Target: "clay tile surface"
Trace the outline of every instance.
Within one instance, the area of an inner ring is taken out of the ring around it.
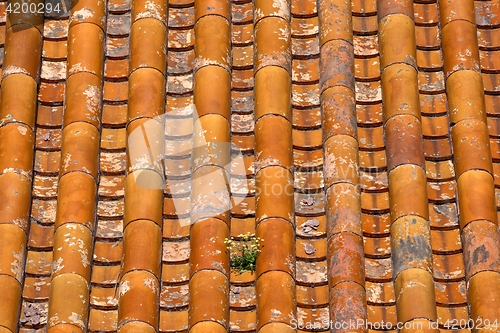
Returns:
[[[212,333],[225,332],[438,332],[499,332],[500,315],[500,68],[500,2],[496,0],[351,0],[125,0],[53,2],[50,14],[47,1],[0,1],[0,332],[169,332]],[[241,245],[246,234],[263,239],[254,271],[239,273],[231,268],[232,255],[224,241],[231,236]]]

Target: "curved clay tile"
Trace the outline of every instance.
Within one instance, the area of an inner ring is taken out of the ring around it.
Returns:
[[[320,1],[318,9],[319,15],[319,29],[321,46],[320,79],[323,120],[324,174],[326,194],[327,246],[330,320],[334,322],[367,320],[364,261],[361,214],[361,198],[359,190],[359,173],[358,142],[355,101],[355,68],[352,25],[352,11],[350,1]],[[360,326],[358,330],[365,329]]]
[[[450,114],[452,141],[455,154],[455,171],[457,179],[458,195],[466,277],[468,285],[468,296],[472,321],[496,320],[500,317],[500,308],[498,294],[500,279],[500,274],[498,246],[500,235],[494,231],[497,221],[490,144],[486,122],[486,112],[483,80],[480,73],[480,65],[477,28],[473,2],[439,1],[445,71],[447,75],[446,84]],[[481,7],[476,13],[479,18],[478,24],[483,24]],[[481,237],[481,243],[476,242],[476,237]],[[456,36],[460,36],[459,42],[455,42]],[[483,259],[477,260],[480,252]],[[474,144],[469,140],[474,136]],[[488,287],[483,283],[488,279]]]
[[[231,58],[230,1],[224,0],[213,0],[211,1],[195,1],[194,87],[194,115],[192,167],[191,219],[189,272],[190,276],[189,288],[190,300],[188,323],[190,332],[225,332],[229,326],[229,258],[224,240],[229,237],[229,213],[230,205],[228,175],[230,164],[230,148],[231,76],[230,72]]]
[[[157,331],[159,323],[159,303],[161,270],[162,220],[164,178],[163,174],[164,134],[163,121],[158,117],[163,117],[165,105],[167,30],[165,23],[167,4],[163,1],[155,3],[139,1],[133,1],[131,12],[130,44],[127,121],[126,133],[127,163],[124,191],[123,240],[123,256],[121,270],[119,276],[117,326],[122,332],[145,331]],[[126,95],[121,98],[119,93],[114,93],[114,100],[124,100]]]
[[[392,262],[393,266],[393,278],[395,282],[396,305],[398,322],[418,324],[417,319],[423,319],[424,326],[437,319],[432,271],[432,253],[430,241],[430,232],[425,164],[422,141],[422,129],[419,96],[413,1],[394,1],[386,2],[378,1],[380,56],[383,100],[384,106],[384,128],[387,153],[388,184],[390,197]],[[401,38],[407,42],[400,43]]]
[[[79,2],[80,9],[73,11],[70,21],[68,52],[68,79],[66,85],[65,112],[64,111],[61,156],[61,169],[59,175],[58,203],[54,236],[54,248],[51,287],[51,296],[49,300],[48,325],[49,332],[70,325],[79,331],[85,331],[88,321],[89,290],[93,241],[93,233],[95,226],[95,211],[98,167],[99,133],[101,109],[104,34],[102,24],[104,8],[104,3]],[[70,297],[62,298],[53,296],[65,293],[64,288],[78,287],[79,292],[72,292]],[[102,14],[94,20],[88,13]],[[82,144],[86,149],[82,150]]]
[[[41,30],[44,15],[32,14],[24,15],[9,15],[8,24],[5,37],[5,53],[2,71],[2,92],[0,104],[0,179],[2,208],[0,208],[0,243],[2,248],[0,252],[0,291],[3,295],[0,307],[0,325],[8,332],[17,332],[18,328],[19,309],[21,308],[21,296],[24,280],[23,270],[27,254],[27,235],[29,228],[32,177],[35,140],[34,132],[37,97],[36,87],[39,79],[39,71],[41,60],[42,39]]]
[[[279,329],[289,331],[293,322],[297,320],[296,313],[295,286],[294,276],[295,272],[295,257],[293,224],[294,220],[293,184],[290,169],[292,165],[291,114],[291,79],[290,74],[291,66],[290,1],[269,1],[263,0],[254,2],[255,41],[254,50],[255,88],[256,192],[256,235],[265,241],[258,259],[256,288],[257,298],[257,329],[260,333]],[[284,246],[277,246],[267,241],[279,238]],[[283,129],[273,140],[273,133],[277,125]],[[277,267],[270,266],[270,262],[279,263]],[[277,293],[275,288],[284,288]],[[275,149],[267,149],[271,144]],[[270,191],[274,188],[278,191]]]
[[[62,96],[59,101],[56,99],[48,100],[46,105],[39,93],[38,99],[38,112],[36,120],[37,133],[35,143],[35,154],[31,211],[31,220],[28,241],[28,253],[24,270],[27,274],[24,281],[23,299],[19,321],[20,330],[28,330],[34,327],[46,327],[50,288],[53,254],[52,250],[57,203],[57,176],[60,170],[62,111]],[[57,61],[50,61],[45,56],[48,52],[47,38],[44,36],[41,71],[41,85],[52,81],[57,90],[64,90],[66,77],[65,66],[67,47],[65,39],[58,41]],[[12,96],[18,96],[17,91],[12,91]],[[25,104],[25,99],[17,99]],[[51,20],[46,20],[44,26],[49,22]],[[7,88],[4,81],[3,89]],[[13,74],[13,78],[18,76]],[[9,90],[16,87],[10,87]]]

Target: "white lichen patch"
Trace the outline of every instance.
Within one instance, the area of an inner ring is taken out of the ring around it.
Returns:
[[[96,86],[90,85],[84,90],[83,95],[85,96],[86,100],[86,110],[95,113],[99,112],[100,107],[101,95],[101,90],[99,86]]]
[[[24,247],[23,245],[19,251],[12,251],[12,255],[14,259],[11,263],[11,271],[15,276],[18,281],[21,281],[23,275],[24,263]]]
[[[152,277],[148,277],[143,280],[143,285],[148,288],[151,289],[154,294],[156,294],[158,291],[158,287],[155,279],[151,278]]]
[[[52,268],[53,274],[58,272],[65,267],[62,263],[63,261],[63,257],[59,257],[57,260],[53,261],[52,266]]]
[[[144,3],[144,6],[145,10],[141,12],[136,13],[135,21],[136,20],[143,18],[154,18],[160,21],[165,21],[166,17],[165,10],[163,10],[161,5],[160,3],[156,3],[153,1],[149,0]]]
[[[121,283],[119,287],[119,294],[120,298],[122,296],[129,291],[133,284],[129,283],[129,281],[125,281]]]
[[[55,81],[64,80],[66,77],[67,67],[67,63],[63,61],[64,62],[58,61],[42,61],[41,74],[40,73],[41,78],[47,80],[51,81]]]
[[[73,312],[72,312],[71,316],[68,317],[69,320],[76,325],[80,327],[85,327],[85,323],[84,323],[80,314]]]
[[[25,136],[27,132],[27,128],[23,126],[19,125],[18,127],[18,131],[19,131],[21,135]]]
[[[30,73],[25,69],[21,67],[15,65],[12,65],[5,67],[2,72],[2,78],[4,78],[12,74],[21,74],[30,75]]]
[[[273,0],[273,2],[272,7],[276,9],[275,10],[274,15],[284,18],[285,20],[289,20],[290,16],[289,3],[287,0]]]
[[[88,8],[83,8],[79,10],[72,13],[71,17],[71,21],[83,22],[86,19],[91,18],[94,16],[94,12],[92,9]]]

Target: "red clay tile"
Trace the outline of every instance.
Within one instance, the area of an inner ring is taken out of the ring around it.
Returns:
[[[102,29],[104,29],[106,21],[105,6],[105,2],[80,1],[72,6],[71,10],[70,23],[70,29],[76,25],[83,23],[92,23],[96,25]]]
[[[265,17],[256,24],[255,29],[255,45],[256,49],[254,57],[254,65],[255,71],[258,71],[262,68],[268,66],[278,66],[283,68],[288,71],[291,71],[290,36],[289,24],[285,20],[275,17]],[[269,31],[279,31],[279,33],[269,35]],[[263,1],[261,2],[268,3]]]
[[[408,164],[397,167],[389,175],[389,190],[391,209],[391,217],[394,221],[402,216],[409,215],[416,215],[421,217],[426,220],[430,217],[429,216],[427,205],[427,188],[425,174],[422,168],[419,167],[412,164]]]
[[[374,304],[395,304],[394,285],[392,282],[384,283],[379,283],[366,281],[366,294],[367,302]]]
[[[394,277],[412,268],[423,270],[430,272],[432,271],[431,267],[432,263],[431,255],[432,253],[430,239],[430,230],[427,221],[418,216],[408,215],[394,221],[391,227],[391,241],[392,251],[393,271]]]
[[[433,275],[435,279],[439,281],[454,280],[459,280],[465,278],[464,264],[462,252],[456,254],[433,254],[432,258],[433,264]]]
[[[290,117],[290,99],[287,97],[288,95],[282,92],[284,88],[280,89],[279,87],[288,87],[290,84],[290,78],[288,73],[282,69],[272,66],[264,68],[257,73],[255,77],[255,95],[262,95],[256,102],[255,107],[255,118],[257,119],[266,114],[272,114],[281,115],[289,119]],[[267,92],[268,97],[264,97],[263,92]]]
[[[34,144],[34,138],[32,130],[28,127],[22,124],[11,123],[0,128],[0,157],[4,157],[0,161],[0,167],[1,173],[12,172],[16,172],[27,176],[31,174],[32,164],[34,153],[32,148]]]
[[[342,85],[352,89],[354,86],[354,51],[351,43],[341,40],[334,40],[323,45],[321,49],[320,62],[320,70],[321,74],[320,79],[321,92],[328,88],[338,85]]]
[[[364,285],[364,270],[361,269],[364,257],[363,250],[362,238],[358,235],[347,232],[342,232],[332,236],[328,241],[328,253],[331,254],[328,258],[329,264],[328,272],[330,288],[335,288],[336,285],[348,281],[352,281],[360,285]]]
[[[7,332],[15,332],[18,327],[18,314],[20,306],[21,295],[22,291],[21,286],[18,281],[11,277],[6,275],[0,275],[1,290],[4,296],[4,300],[0,304],[0,322],[3,327],[5,327]]]
[[[411,163],[411,164],[419,166],[424,169],[425,165],[422,147],[422,132],[421,123],[415,117],[408,115],[400,115],[386,120],[385,127],[385,139],[387,147],[388,167],[389,171],[400,165]]]
[[[113,81],[105,81],[103,87],[103,101],[106,103],[113,103],[125,101],[127,100],[128,82],[126,81],[117,82]]]
[[[122,277],[120,283],[118,290],[119,297],[118,316],[118,321],[119,325],[123,325],[131,321],[137,321],[143,324],[148,324],[157,329],[158,323],[158,297],[159,283],[155,275],[143,270],[138,270],[129,272]]]
[[[229,20],[230,6],[230,2],[227,0],[209,0],[203,2],[203,7],[199,1],[195,1],[195,20],[198,21],[205,16],[211,15],[216,16],[221,16],[227,20]]]
[[[209,114],[217,114],[222,115],[225,119],[230,119],[230,82],[231,78],[228,72],[219,66],[212,65],[210,66],[205,66],[197,71],[194,77],[195,82],[206,82],[210,81],[210,85],[220,94],[215,95],[210,91],[203,89],[203,86],[199,84],[195,84],[194,91],[194,103],[199,117]]]
[[[357,184],[359,181],[358,174],[358,158],[357,154],[358,150],[358,145],[357,140],[349,136],[343,135],[336,135],[331,137],[324,142],[325,151],[324,164],[325,184],[327,187],[338,182],[347,182],[353,184]]]
[[[151,68],[145,68],[132,72],[129,77],[129,84],[130,88],[128,92],[128,118],[130,122],[137,118],[142,117],[154,118],[163,113],[165,96],[165,80],[162,74],[156,70]]]
[[[108,37],[106,40],[106,57],[113,59],[122,59],[128,56],[129,50],[129,45],[130,41],[128,37],[120,37],[116,38],[112,37]]]
[[[463,242],[464,258],[466,269],[466,277],[468,281],[473,275],[482,271],[491,271],[500,272],[500,257],[499,252],[500,236],[495,224],[487,221],[474,221],[463,228]]]
[[[373,14],[377,12],[377,0],[373,0],[365,1],[356,0],[352,2],[352,12],[355,13],[360,14],[364,14],[364,16],[368,16],[369,14]]]
[[[28,242],[28,246],[33,249],[47,250],[53,247],[53,239],[54,227],[52,226],[44,226],[39,224],[32,220],[30,226],[30,230]]]
[[[30,189],[31,183],[27,177],[11,172],[0,175],[0,185],[3,190],[0,193],[0,198],[4,204],[0,209],[0,223],[6,223],[13,224],[27,231],[30,211],[29,207],[30,205]]]
[[[116,329],[117,315],[117,311],[109,311],[105,310],[91,309],[89,316],[89,324],[88,326],[89,330],[104,330],[111,331]]]
[[[102,78],[103,69],[104,35],[103,31],[97,26],[93,24],[78,24],[70,28],[68,39],[68,50],[72,50],[68,54],[68,76],[81,72],[88,72],[96,75],[99,79]]]
[[[374,258],[381,258],[389,256],[391,254],[390,237],[385,237],[381,238],[379,237],[375,238],[371,237],[364,237],[363,239],[364,251],[365,255]]]
[[[294,253],[295,248],[293,242],[293,229],[289,222],[278,219],[267,219],[258,224],[256,230],[256,236],[266,240],[261,246],[261,252],[257,259],[256,265],[257,269],[256,273],[259,277],[258,282],[262,275],[271,271],[281,271],[293,275],[295,271]]]
[[[95,126],[82,122],[76,122],[64,127],[63,134],[61,156],[62,162],[60,175],[62,176],[73,171],[79,171],[87,173],[97,179],[97,168],[98,168],[96,156],[98,156],[99,134]]]
[[[439,5],[441,25],[445,27],[448,23],[460,20],[468,21],[471,23],[475,23],[474,8],[474,3],[470,2],[461,2],[455,0],[446,2],[444,1],[439,1]]]
[[[320,29],[320,43],[323,45],[329,41],[336,39],[352,42],[352,27],[351,10],[356,12],[356,7],[353,2],[353,8],[348,1],[341,0],[337,1],[330,1],[324,0],[318,2],[318,13]]]
[[[5,42],[5,53],[3,62],[2,77],[6,77],[11,74],[26,74],[37,80],[40,67],[40,61],[42,42],[40,31],[32,26],[23,23],[7,30]]]
[[[382,124],[383,120],[383,116],[382,103],[378,103],[374,104],[365,104],[367,105],[357,104],[356,107],[356,112],[357,122],[367,125],[372,125],[377,126]]]
[[[134,22],[131,29],[130,54],[130,61],[129,68],[131,72],[139,68],[148,67],[154,68],[164,74],[166,70],[166,42],[167,38],[165,25],[161,22],[155,19],[150,18],[146,18]]]
[[[126,225],[124,233],[123,258],[123,270],[124,274],[134,270],[140,270],[149,271],[156,276],[159,276],[160,272],[161,230],[155,223],[145,220],[137,220]],[[141,230],[140,234],[137,230]],[[131,242],[132,239],[134,243]]]
[[[174,331],[183,332],[189,328],[187,324],[188,320],[188,310],[182,311],[160,311],[160,322],[159,327],[160,331]]]
[[[378,215],[362,214],[363,231],[372,235],[385,236],[389,234],[391,221],[390,220],[390,213]]]
[[[65,85],[60,83],[55,83],[41,82],[38,97],[39,102],[46,104],[53,104],[57,103],[58,104],[63,102],[64,98],[65,89]]]
[[[295,284],[292,277],[286,273],[279,271],[271,271],[260,276],[256,283],[256,288],[259,292],[257,295],[257,315],[258,319],[257,324],[257,329],[260,330],[265,324],[272,323],[282,323],[290,325],[296,318],[295,308],[296,304],[295,297]],[[286,292],[280,293],[275,293],[276,288],[282,288]]]
[[[291,40],[291,52],[294,57],[311,57],[316,55],[320,53],[320,48],[319,41],[318,37],[314,36],[313,37],[293,38]]]
[[[477,46],[477,37],[476,28],[472,23],[462,20],[456,20],[442,28],[442,34],[443,36],[442,45],[444,61],[444,69],[447,76],[458,70],[470,70],[478,72],[480,71],[479,55]]]
[[[425,158],[431,160],[441,160],[450,159],[452,156],[450,140],[447,136],[446,138],[431,139],[427,139],[423,140]]]
[[[492,173],[491,162],[491,152],[489,148],[489,141],[487,137],[487,127],[485,123],[474,119],[468,119],[460,122],[453,127],[451,131],[455,154],[454,157],[454,161],[457,177],[458,177],[468,170],[474,169],[483,170]]]
[[[382,83],[382,98],[384,102],[384,119],[386,120],[396,115],[412,115],[418,119],[420,118],[419,109],[420,102],[418,98],[417,73],[412,67],[404,64],[395,64],[384,69],[381,75]]]
[[[253,24],[237,24],[239,25],[234,24],[233,26],[232,24],[232,41],[233,45],[238,46],[242,46],[246,44],[252,43],[254,38],[253,33]]]
[[[414,9],[414,20],[416,24],[428,24],[433,23],[437,24],[439,21],[438,13],[439,14],[437,3],[431,3],[415,3],[413,7]]]
[[[191,277],[189,286],[190,294],[189,321],[189,326],[192,327],[196,324],[210,318],[213,325],[221,325],[226,328],[229,325],[227,316],[229,307],[228,292],[229,286],[229,282],[226,276],[217,271],[211,270],[204,270],[198,272]]]
[[[427,190],[428,192],[428,198],[430,202],[448,202],[451,200],[455,199],[456,195],[456,185],[455,181],[450,181],[448,182],[441,182],[437,183],[433,182],[429,182]]]
[[[368,318],[368,314],[366,306],[366,293],[363,286],[353,282],[344,282],[346,283],[341,283],[330,289],[330,297],[331,305],[329,310],[330,314],[330,320],[334,323],[339,322],[356,322],[360,319],[366,321]],[[345,328],[345,326],[337,330],[340,332],[363,332],[363,326],[358,326]]]
[[[162,194],[161,187],[161,177],[156,172],[149,170],[139,170],[127,175],[125,187],[125,202],[124,225],[125,226],[134,220],[143,219],[151,220],[160,226],[162,222],[161,213],[161,206],[162,202],[161,198]],[[146,188],[138,184],[139,179],[144,184],[148,184],[149,188]],[[147,206],[140,204],[144,199],[151,204]]]
[[[131,13],[131,18],[132,24],[135,24],[137,20],[145,18],[150,18],[155,19],[161,22],[166,22],[167,16],[167,8],[166,1],[160,1],[153,3],[147,1],[141,0],[134,0]],[[125,24],[121,23],[117,26],[123,25]],[[109,27],[108,32],[109,34]],[[108,20],[109,23],[109,17]]]
[[[403,63],[416,67],[416,47],[414,43],[415,30],[413,20],[406,15],[400,14],[394,14],[381,19],[379,23],[379,34],[380,56],[380,61],[382,69],[392,64],[399,63]],[[403,44],[396,42],[401,39],[407,40],[409,42]],[[398,33],[394,33],[397,29]]]
[[[60,329],[65,333],[64,326],[66,324],[83,331],[88,318],[88,301],[89,289],[87,280],[77,274],[62,274],[51,280],[51,296],[49,299],[48,323],[47,328],[55,331]],[[59,293],[63,293],[67,297],[55,297],[53,293],[57,291]]]
[[[437,314],[435,304],[435,299],[432,276],[429,272],[419,269],[408,269],[399,274],[395,282],[395,292],[397,296],[396,300],[397,314],[398,320],[404,322],[418,318],[425,318],[434,322],[437,318]],[[416,299],[420,300],[417,303],[411,300],[416,300]],[[405,304],[412,304],[412,306],[405,306]]]
[[[195,27],[195,34],[197,37],[195,45],[195,55],[194,66],[196,70],[208,65],[217,65],[228,70],[230,65],[230,60],[231,56],[228,36],[230,35],[230,26],[227,20],[218,16],[207,16],[198,20]],[[209,47],[209,43],[214,43],[219,47]]]
[[[191,235],[190,239],[191,243],[190,271],[192,276],[202,270],[216,270],[227,276],[229,275],[229,259],[228,252],[224,243],[224,239],[229,237],[229,231],[225,222],[215,218],[202,221],[194,224],[191,229]]]
[[[442,54],[440,50],[431,50],[427,51],[421,50],[417,50],[416,57],[417,55],[417,66],[420,68],[437,70],[443,68]]]
[[[492,325],[497,325],[493,323],[500,317],[500,308],[494,305],[498,304],[500,287],[500,275],[496,272],[482,272],[475,275],[469,280],[468,287],[468,298],[470,306],[470,316],[478,326],[484,326],[488,321]]]
[[[194,13],[195,11],[194,6],[186,7],[179,7],[179,8],[171,6],[168,10],[168,26],[175,28],[184,28],[190,26],[194,20]]]
[[[60,178],[59,185],[58,198],[59,208],[56,215],[56,228],[65,223],[79,223],[84,225],[91,229],[93,229],[95,217],[93,207],[95,207],[96,195],[96,186],[95,181],[90,175],[79,172],[71,172]]]
[[[0,103],[0,126],[12,122],[20,122],[34,128],[36,101],[36,82],[29,76],[22,74],[12,74],[2,80],[2,93]],[[17,91],[21,85],[24,89],[22,95]]]
[[[459,71],[450,76],[447,80],[447,85],[448,99],[450,114],[450,122],[453,124],[468,118],[473,118],[486,123],[486,110],[484,102],[483,85],[479,74],[469,71]],[[468,84],[464,86],[463,82],[468,82]]]
[[[420,94],[420,105],[421,113],[427,115],[433,115],[442,114],[447,112],[447,104],[446,95],[441,93],[436,95]]]
[[[376,15],[371,15],[373,16],[353,16],[352,19],[352,29],[355,34],[363,34],[376,33],[378,30],[378,19]]]
[[[69,275],[78,275],[88,281],[90,280],[90,272],[91,274],[90,264],[92,248],[92,235],[90,230],[86,227],[80,224],[70,223],[66,223],[55,230],[54,237],[54,250],[52,270],[52,289],[57,288],[57,285],[54,286],[55,277]]]

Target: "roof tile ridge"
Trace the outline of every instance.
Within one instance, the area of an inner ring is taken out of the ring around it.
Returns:
[[[384,131],[386,144],[391,223],[391,240],[393,271],[393,278],[395,285],[397,320],[407,327],[417,327],[424,324],[429,330],[437,319],[437,311],[434,293],[432,254],[431,248],[427,188],[420,107],[416,58],[415,27],[413,1],[406,0],[400,1],[378,1],[379,33],[382,91],[382,98],[384,105]],[[405,40],[404,46],[398,48],[401,39]],[[412,256],[410,261],[408,257],[410,252]]]
[[[289,171],[293,166],[292,148],[291,97],[291,2],[287,0],[257,0],[254,4],[254,24],[255,42],[254,46],[255,110],[255,162],[258,167],[255,171],[256,187],[256,235],[265,241],[257,261],[256,293],[257,297],[257,331],[261,333],[279,330],[285,332],[293,331],[293,322],[297,323],[297,308],[295,292],[295,232],[293,227],[294,221],[294,197],[293,176]]]
[[[461,231],[463,243],[465,271],[471,318],[475,324],[473,328],[477,329],[488,326],[485,321],[492,323],[500,318],[500,254],[498,248],[500,241],[497,224],[497,214],[494,196],[494,184],[492,162],[488,129],[486,123],[486,113],[483,81],[480,73],[479,50],[474,10],[474,1],[439,1],[440,16],[442,28],[442,40],[447,91],[450,115],[452,141],[454,153],[455,171],[457,181]],[[477,261],[478,252],[485,254],[484,260]],[[474,145],[470,145],[470,139],[474,136]],[[457,33],[462,38],[456,39]]]
[[[57,330],[69,325],[83,332],[87,329],[89,316],[90,278],[96,219],[95,210],[97,203],[98,161],[100,138],[100,123],[102,108],[103,75],[104,63],[104,40],[105,2],[78,1],[72,9],[68,35],[68,66],[63,124],[61,154],[61,168],[59,174],[59,184],[54,237],[54,250],[47,325],[49,330]]]
[[[43,14],[13,14],[6,15],[5,55],[1,83],[0,118],[3,125],[0,129],[0,185],[2,189],[0,196],[2,201],[0,229],[0,243],[2,247],[0,259],[0,290],[3,299],[0,312],[0,326],[11,332],[17,332],[19,323],[18,318],[21,307],[25,265],[27,253],[27,242],[31,207],[34,160],[35,132],[34,134],[37,99],[37,84],[40,78],[40,66],[41,62]]]
[[[164,120],[166,92],[167,16],[167,0],[157,2],[134,0],[131,7],[130,49],[126,135],[127,161],[124,196],[123,247],[122,265],[119,277],[118,300],[118,326],[121,331],[157,332],[159,326],[160,316],[161,267],[163,212],[163,190],[165,183],[163,164],[163,156],[165,152],[164,131]],[[138,306],[138,299],[142,305]]]
[[[358,152],[359,148],[356,113],[354,55],[352,20],[352,5],[350,1],[340,0],[319,1],[318,6],[320,46],[320,83],[323,135],[325,196],[327,247],[327,256],[330,322],[336,325],[357,324],[356,330],[366,331],[367,327],[358,323],[367,321],[367,309],[365,283],[365,270],[361,214],[361,206]]]
[[[229,308],[230,270],[229,255],[225,241],[229,236],[229,225],[231,208],[229,167],[232,159],[230,142],[231,128],[230,124],[231,102],[231,5],[229,0],[211,0],[207,1],[195,0],[194,95],[193,134],[194,146],[191,160],[193,173],[192,173],[190,250],[190,279],[189,283],[190,303],[188,314],[189,332],[225,332],[229,330],[230,323]]]

